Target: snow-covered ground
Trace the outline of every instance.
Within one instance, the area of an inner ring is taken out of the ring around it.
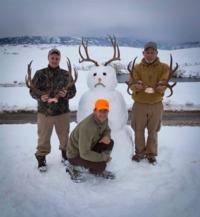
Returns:
[[[178,83],[174,88],[174,95],[169,98],[165,97],[164,100],[165,104],[165,109],[180,110],[200,110],[200,99],[199,94],[200,86],[200,82],[189,82],[187,83]],[[37,104],[36,100],[32,99],[29,93],[28,88],[24,87],[0,87],[0,111],[6,111],[29,110],[37,110]],[[77,94],[70,102],[70,110],[77,110],[79,101],[81,96],[88,88],[86,83],[87,71],[79,71],[79,78],[77,84]],[[133,101],[130,95],[129,96],[126,90],[127,88],[126,84],[118,84],[117,90],[121,92],[124,98],[128,108],[132,108]],[[166,97],[169,93],[167,90]]]
[[[37,139],[37,130],[36,125],[27,124],[23,125],[0,125],[0,145],[1,149],[0,166],[0,203],[1,217],[38,217],[42,216],[55,217],[67,216],[72,217],[105,217],[109,216],[116,217],[147,217],[199,217],[200,209],[200,148],[199,144],[200,138],[200,127],[163,127],[160,133],[159,140],[159,149],[158,164],[155,166],[150,165],[145,161],[138,163],[131,162],[130,159],[120,159],[120,152],[118,161],[123,162],[130,161],[127,167],[116,171],[116,180],[106,180],[89,176],[87,182],[78,184],[72,182],[69,177],[60,161],[60,154],[58,148],[58,141],[54,131],[52,139],[52,153],[47,157],[48,167],[48,171],[45,175],[38,172],[36,162],[34,155]],[[71,129],[76,125],[72,122]],[[112,161],[109,166],[112,170]]]
[[[88,63],[80,64],[78,62],[79,58],[78,51],[78,46],[50,45],[30,45],[26,46],[20,45],[17,46],[5,45],[0,47],[0,84],[19,84],[20,82],[24,82],[24,78],[27,70],[27,64],[30,60],[34,60],[32,68],[33,74],[38,69],[45,67],[47,64],[47,54],[49,49],[56,46],[61,50],[62,54],[61,67],[66,68],[66,61],[65,57],[68,56],[73,64],[79,67],[88,66]],[[166,105],[166,109],[181,109],[192,110],[200,108],[200,98],[198,94],[200,87],[200,82],[194,83],[178,83],[174,90],[174,94],[172,97],[163,99]],[[29,96],[27,87],[17,85],[14,87],[0,87],[0,111],[7,110],[12,111],[21,110],[36,110],[36,102]],[[194,75],[199,77],[200,69],[200,48],[189,48],[191,49],[171,50],[173,51],[161,50],[160,49],[159,54],[161,61],[169,63],[169,54],[172,53],[175,62],[178,62],[182,71],[186,77]],[[77,86],[78,91],[76,97],[70,101],[70,106],[71,110],[77,110],[80,97],[87,90],[86,79],[88,71],[79,70],[79,76]],[[90,47],[89,49],[92,57],[102,63],[109,59],[112,55],[113,51],[111,47]],[[138,48],[121,47],[121,63],[125,65],[136,56],[138,56],[138,62],[142,57],[142,49]],[[131,97],[126,93],[126,84],[119,84],[117,88],[123,95],[128,107],[132,107],[132,102]]]

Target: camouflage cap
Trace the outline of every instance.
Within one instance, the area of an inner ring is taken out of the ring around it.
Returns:
[[[156,50],[157,50],[157,44],[154,42],[149,42],[144,45],[144,50],[149,49],[147,48],[152,48]]]
[[[48,53],[48,56],[52,54],[56,54],[60,56],[61,56],[61,54],[59,50],[55,48],[51,49]]]

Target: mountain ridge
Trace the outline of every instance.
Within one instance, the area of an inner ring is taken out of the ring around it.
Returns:
[[[75,45],[79,45],[81,42],[81,37],[60,36],[19,36],[15,37],[8,37],[0,38],[0,45],[14,45],[33,44],[31,45],[40,44],[54,44]],[[163,42],[157,42],[159,50],[160,49],[165,49],[169,50],[176,49],[180,49],[189,48],[200,47],[200,41],[195,41],[193,42],[188,42],[172,44],[167,43]],[[141,40],[133,38],[127,37],[117,37],[117,39],[119,46],[132,47],[142,48],[147,41],[148,40]],[[88,39],[90,45],[101,46],[110,46],[110,43],[106,37],[83,37]]]

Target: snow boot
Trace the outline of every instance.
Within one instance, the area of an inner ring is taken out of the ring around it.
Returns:
[[[105,178],[106,179],[115,179],[115,174],[109,171],[105,170],[101,173],[96,175],[96,176]]]
[[[62,159],[61,161],[66,167],[68,163],[67,155],[66,157],[66,151],[63,151],[62,149],[61,153]]]
[[[35,155],[36,158],[38,162],[38,170],[41,172],[46,172],[47,170],[46,160],[45,156],[41,156]]]
[[[76,183],[80,183],[85,181],[85,178],[84,178],[82,173],[77,166],[71,165],[73,164],[68,163],[66,167],[66,172],[69,173],[71,180],[75,182]]]
[[[145,158],[143,157],[141,157],[135,154],[134,156],[133,154],[132,160],[138,162],[139,162],[143,159]]]
[[[157,164],[157,161],[155,157],[153,156],[151,157],[147,157],[149,163],[155,165]]]

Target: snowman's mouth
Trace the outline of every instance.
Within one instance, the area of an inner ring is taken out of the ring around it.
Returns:
[[[95,87],[100,86],[106,87],[105,86],[103,83],[99,82],[96,84],[95,83]]]

